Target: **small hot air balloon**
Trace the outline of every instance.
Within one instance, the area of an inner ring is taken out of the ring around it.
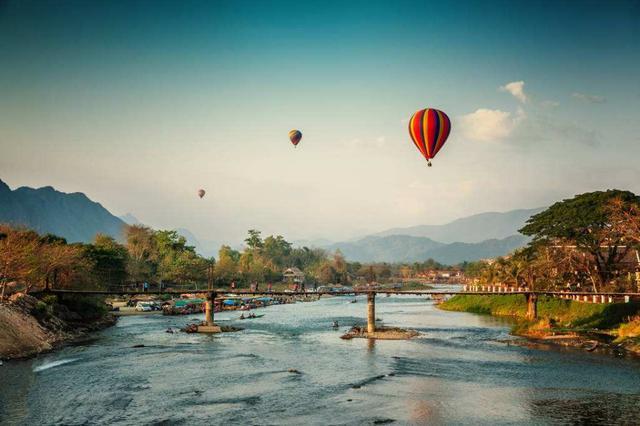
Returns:
[[[302,133],[298,130],[294,129],[289,132],[289,137],[291,141],[295,148],[300,141],[302,137]]]
[[[206,193],[204,189],[199,189],[197,193],[199,197],[200,198],[202,199],[204,197],[205,193]]]
[[[428,162],[428,166],[431,167],[431,160],[439,151],[445,143],[450,133],[451,127],[451,123],[449,117],[442,111],[435,109],[427,108],[414,113],[409,122],[409,133],[415,145]]]

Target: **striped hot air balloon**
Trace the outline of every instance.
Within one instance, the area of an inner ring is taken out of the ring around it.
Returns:
[[[437,109],[427,108],[414,113],[409,122],[409,133],[415,145],[428,162],[428,166],[431,166],[431,160],[439,151],[445,143],[450,133],[451,127],[451,123],[449,117],[443,112]]]
[[[289,132],[289,137],[291,141],[295,148],[300,141],[302,137],[302,133],[298,130],[294,129]]]

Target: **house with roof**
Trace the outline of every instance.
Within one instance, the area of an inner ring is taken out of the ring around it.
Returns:
[[[295,283],[300,284],[304,283],[305,275],[299,268],[295,267],[290,267],[285,269],[283,273],[284,280],[291,283]]]

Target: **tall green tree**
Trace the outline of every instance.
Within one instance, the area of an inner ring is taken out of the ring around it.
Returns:
[[[260,250],[264,244],[262,240],[260,231],[251,228],[248,232],[248,237],[244,240],[248,248],[255,251]]]
[[[628,191],[609,190],[581,194],[554,204],[546,210],[531,217],[527,223],[520,231],[525,235],[533,237],[533,243],[554,247],[558,250],[576,250],[589,256],[590,264],[585,272],[589,275],[594,292],[598,290],[613,278],[616,264],[626,255],[628,248],[624,243],[624,235],[613,227],[609,207],[615,199],[625,204],[640,205],[640,197]]]
[[[240,253],[227,245],[223,245],[218,252],[218,260],[215,266],[215,278],[218,283],[227,285],[238,278],[238,264],[240,257]]]
[[[96,234],[93,244],[84,245],[84,254],[93,264],[93,275],[98,284],[111,288],[115,288],[124,284],[128,278],[127,267],[129,260],[129,255],[127,249],[116,241],[112,237],[102,234]]]
[[[281,269],[288,266],[292,249],[292,245],[288,242],[280,235],[276,236],[269,236],[264,240],[262,252],[263,256],[273,263],[276,267]]]

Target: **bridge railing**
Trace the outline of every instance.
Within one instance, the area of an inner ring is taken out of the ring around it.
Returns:
[[[566,290],[552,291],[530,291],[528,287],[513,287],[497,285],[463,285],[463,291],[469,293],[490,293],[501,294],[530,292],[578,302],[606,304],[611,303],[629,303],[635,300],[640,300],[640,294],[636,293],[602,292],[597,293],[587,292],[579,292]]]

